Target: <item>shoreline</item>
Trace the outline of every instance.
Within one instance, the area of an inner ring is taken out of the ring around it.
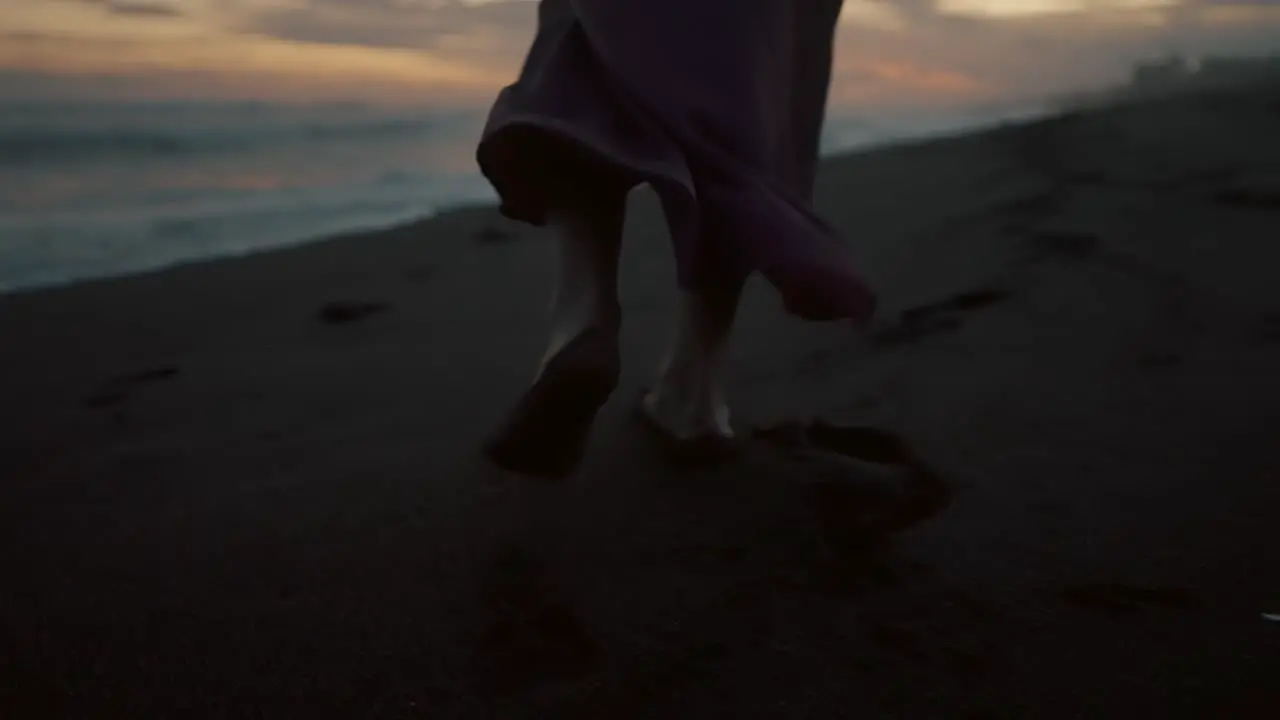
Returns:
[[[285,252],[302,247],[355,235],[369,235],[385,232],[396,232],[408,227],[430,222],[433,218],[456,211],[465,212],[496,207],[496,201],[461,201],[443,204],[431,214],[411,216],[397,222],[359,225],[304,237],[260,248],[221,252],[158,263],[120,272],[81,276],[37,283],[27,283],[0,288],[0,298],[71,288],[86,283],[107,282],[152,274],[203,263],[229,261],[268,253]],[[836,150],[821,157],[821,164],[826,164],[871,153],[890,152],[902,147],[957,140],[970,136],[1019,128],[1050,120],[1064,111],[1038,108],[1015,110],[1004,108],[996,112],[1000,119],[962,129],[922,130],[899,137],[879,140]],[[972,110],[976,114],[990,113],[990,109]]]

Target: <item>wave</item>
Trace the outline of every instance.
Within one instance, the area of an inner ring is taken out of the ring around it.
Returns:
[[[821,139],[821,154],[828,155],[859,149],[921,139],[957,134],[1012,123],[1029,121],[1055,113],[1055,109],[1048,103],[1034,102],[1022,102],[998,105],[958,108],[949,110],[915,111],[895,110],[863,115],[831,115],[826,118]]]
[[[474,126],[476,119],[456,114],[371,115],[352,108],[327,108],[316,114],[295,111],[273,112],[255,107],[220,107],[203,114],[198,108],[132,108],[127,112],[105,113],[106,117],[96,117],[91,108],[73,115],[42,109],[0,124],[0,166],[151,159],[213,154],[230,154],[310,144],[415,139],[442,132],[464,131]]]

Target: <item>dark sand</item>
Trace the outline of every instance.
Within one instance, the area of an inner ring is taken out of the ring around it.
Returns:
[[[542,343],[552,257],[545,239],[482,208],[281,252],[0,299],[0,718],[380,717],[1269,718],[1280,700],[1280,623],[1262,617],[1280,608],[1280,89],[1271,86],[1155,101],[1009,129],[840,158],[825,164],[817,204],[856,244],[887,306],[873,334],[785,319],[767,287],[754,285],[736,335],[732,392],[740,425],[813,414],[900,431],[957,489],[952,506],[867,558],[827,545],[803,472],[756,468],[681,474],[663,469],[625,416],[628,402],[656,363],[674,303],[668,242],[650,196],[635,198],[624,260],[624,384],[603,416],[582,476],[555,486],[502,478],[475,458],[480,439],[528,380]]]

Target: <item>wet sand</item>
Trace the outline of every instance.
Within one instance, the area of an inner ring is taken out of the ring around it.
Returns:
[[[0,298],[0,709],[3,717],[535,717],[1274,718],[1280,650],[1280,593],[1280,282],[1280,87],[1265,86],[1154,100],[973,135],[832,158],[819,177],[818,206],[856,246],[885,307],[870,333],[786,319],[768,287],[753,285],[735,335],[731,392],[739,427],[816,417],[888,428],[904,437],[954,491],[948,507],[871,551],[840,546],[804,464],[764,461],[697,473],[666,468],[627,419],[628,403],[656,364],[675,304],[669,246],[652,197],[634,198],[623,261],[624,379],[602,416],[583,473],[566,484],[530,483],[496,473],[475,456],[482,437],[531,376],[545,328],[552,255],[541,232],[503,222],[492,208],[467,208],[402,228],[346,236],[296,249]]]

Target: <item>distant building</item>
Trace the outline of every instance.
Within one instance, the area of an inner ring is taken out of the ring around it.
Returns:
[[[1194,85],[1228,83],[1271,77],[1280,77],[1280,55],[1252,57],[1211,56],[1199,59],[1190,59],[1177,54],[1137,63],[1130,73],[1130,90],[1147,91],[1156,91],[1182,88]]]
[[[1204,59],[1201,69],[1201,74],[1207,78],[1222,79],[1245,79],[1280,73],[1280,54],[1266,57],[1209,57]]]
[[[1173,55],[1162,59],[1143,61],[1136,64],[1131,73],[1130,83],[1133,87],[1143,89],[1159,89],[1174,86],[1184,82],[1197,72],[1197,66],[1180,55]]]

